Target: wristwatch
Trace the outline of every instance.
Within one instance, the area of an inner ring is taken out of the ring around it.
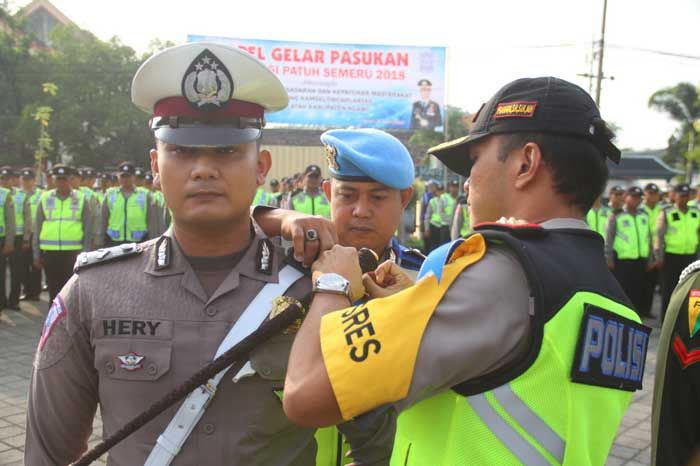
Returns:
[[[312,291],[314,293],[323,293],[336,294],[346,296],[351,303],[353,302],[350,293],[350,282],[342,276],[336,273],[325,273],[314,281]]]

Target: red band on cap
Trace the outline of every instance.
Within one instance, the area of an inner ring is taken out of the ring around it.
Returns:
[[[264,108],[257,104],[231,99],[221,110],[213,111],[198,111],[193,108],[184,97],[168,97],[157,102],[154,107],[153,115],[157,117],[186,116],[197,118],[214,119],[235,117],[256,118],[263,118],[264,114]]]

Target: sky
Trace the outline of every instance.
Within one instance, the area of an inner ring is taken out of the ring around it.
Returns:
[[[188,34],[196,34],[245,38],[362,44],[447,46],[448,50],[446,103],[473,112],[504,84],[519,77],[553,75],[576,83],[589,90],[589,80],[577,74],[591,72],[592,43],[600,38],[603,0],[493,0],[489,1],[357,0],[342,2],[335,0],[258,1],[188,0],[153,1],[51,0],[53,4],[79,26],[106,40],[115,36],[141,54],[153,38],[185,44]],[[700,22],[700,0],[668,0],[664,1],[608,0],[603,74],[615,80],[604,80],[601,96],[601,116],[619,127],[618,146],[637,150],[665,148],[669,137],[679,125],[663,114],[648,108],[648,99],[654,91],[685,81],[700,85],[700,44],[695,33]],[[635,49],[648,49],[698,57],[693,59],[639,51]],[[17,0],[10,4],[18,7],[30,2]]]

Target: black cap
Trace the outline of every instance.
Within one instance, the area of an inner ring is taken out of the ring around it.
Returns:
[[[318,176],[322,175],[321,174],[321,170],[319,166],[314,164],[307,166],[304,172],[304,175],[310,174]]]
[[[690,186],[687,184],[679,184],[674,187],[673,191],[676,193],[683,194],[687,194],[689,195],[691,191]]]
[[[5,177],[9,177],[16,176],[14,169],[10,166],[4,166],[0,167],[0,176]]]
[[[136,170],[136,168],[133,162],[126,161],[119,164],[117,170],[118,174],[125,174],[134,175]]]
[[[456,180],[452,180],[448,182],[448,185],[451,186],[459,186],[459,182]]]
[[[554,77],[519,79],[508,84],[499,90],[476,114],[472,128],[467,136],[441,144],[428,150],[452,170],[462,175],[468,176],[472,163],[468,148],[470,144],[488,135],[521,132],[535,132],[557,134],[584,138],[592,142],[602,155],[619,164],[621,152],[611,141],[613,134],[601,118],[599,110],[588,93],[578,86]]]
[[[35,177],[35,173],[33,169],[29,167],[25,167],[20,170],[20,174],[22,178],[33,178]]]
[[[626,194],[628,195],[639,196],[641,197],[643,193],[642,189],[636,186],[631,186],[626,190]]]
[[[51,168],[50,173],[52,176],[59,177],[67,177],[76,173],[75,169],[69,166],[62,164],[56,164]]]
[[[92,178],[96,176],[96,173],[94,169],[90,167],[83,167],[79,169],[79,173],[81,177],[86,178]]]
[[[649,183],[644,187],[644,191],[646,191],[654,193],[659,193],[660,191],[660,189],[657,184],[653,183]]]
[[[270,181],[270,185],[273,186],[279,185],[279,181],[276,179],[271,179]]]
[[[134,171],[134,175],[139,178],[144,178],[146,174],[146,172],[143,168],[139,167],[135,167]]]
[[[144,176],[144,180],[150,183],[154,182],[153,181],[153,174],[149,171],[147,172],[146,172]]]
[[[622,186],[618,185],[615,185],[611,187],[609,191],[611,193],[624,193],[625,191],[625,190]]]
[[[426,85],[428,86],[432,86],[432,84],[430,80],[423,78],[418,81],[418,86]]]
[[[433,183],[437,190],[442,190],[444,189],[444,185],[441,182],[437,181],[433,181]]]

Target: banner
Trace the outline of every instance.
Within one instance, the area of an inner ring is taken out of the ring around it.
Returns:
[[[443,131],[446,48],[439,47],[330,44],[230,38],[199,35],[188,35],[188,42],[211,41],[241,48],[267,65],[279,78],[289,93],[290,103],[285,110],[267,115],[267,122],[285,125],[315,128],[344,127],[366,127],[409,130],[424,129]]]

